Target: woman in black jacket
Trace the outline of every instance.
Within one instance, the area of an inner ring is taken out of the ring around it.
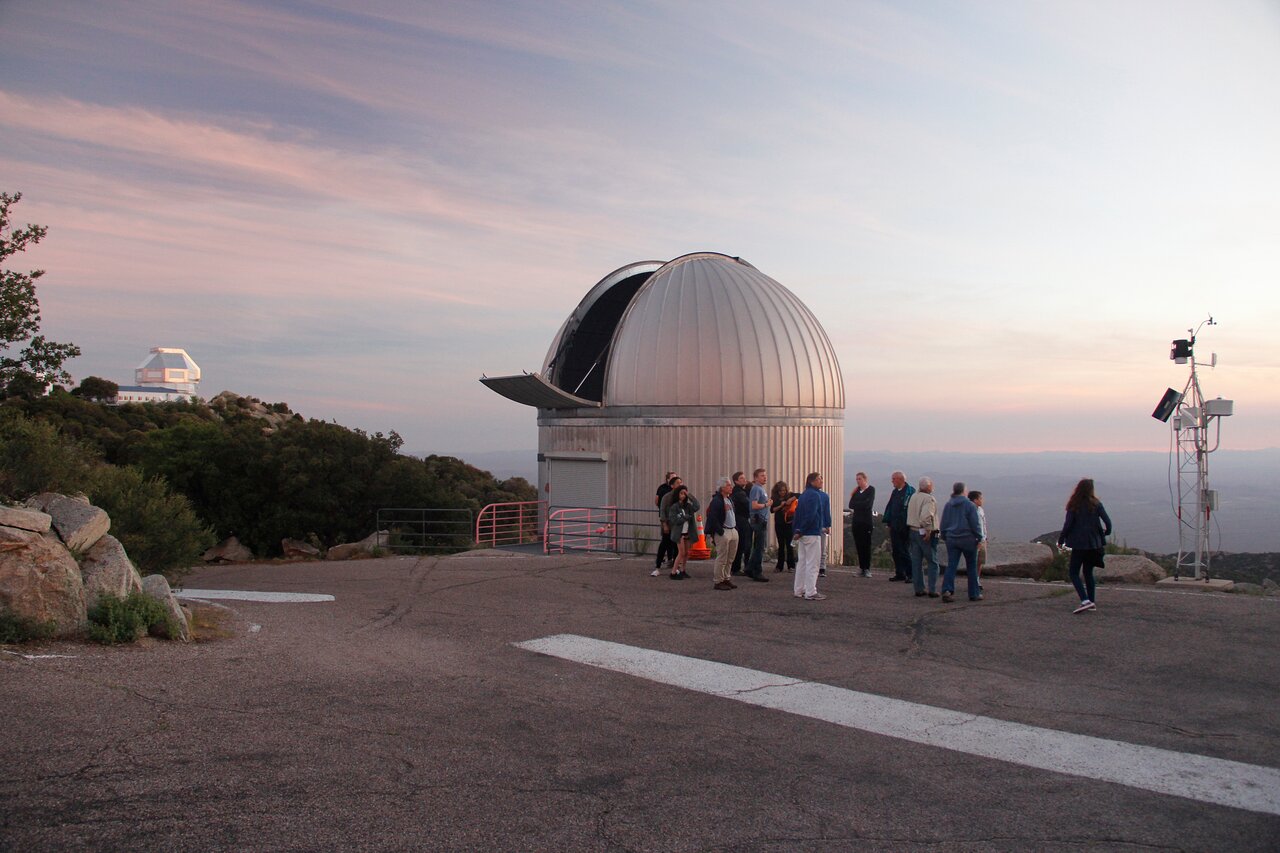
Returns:
[[[1072,612],[1079,614],[1096,609],[1096,587],[1093,569],[1104,567],[1105,538],[1112,533],[1112,523],[1105,509],[1094,493],[1094,480],[1086,478],[1079,481],[1067,504],[1064,524],[1058,538],[1058,548],[1070,548],[1069,577],[1080,599],[1080,605]]]
[[[865,472],[858,472],[856,476],[856,488],[852,491],[848,506],[852,512],[851,525],[859,564],[860,576],[871,578],[871,542],[874,517],[873,505],[875,497],[875,487],[869,485]]]

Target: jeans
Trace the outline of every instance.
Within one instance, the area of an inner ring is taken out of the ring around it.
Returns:
[[[1096,587],[1094,573],[1094,568],[1102,552],[1102,549],[1073,549],[1070,554],[1069,569],[1069,577],[1081,601],[1096,601]],[[1084,577],[1082,582],[1081,576],[1082,568]]]
[[[923,538],[917,530],[910,530],[910,543],[911,575],[914,588],[917,593],[926,592],[924,575],[927,568],[928,590],[931,594],[936,591],[939,566],[936,557],[938,538],[936,533]]]
[[[894,577],[898,577],[904,580],[910,579],[912,575],[912,563],[910,542],[913,536],[920,538],[907,527],[897,528],[890,527],[890,539],[894,568]]]
[[[748,575],[757,576],[762,574],[762,563],[765,546],[768,537],[767,532],[768,519],[753,516],[748,524],[752,532],[752,542],[746,570]]]
[[[973,542],[947,541],[947,548],[948,560],[941,591],[954,593],[956,572],[962,555],[965,560],[967,577],[968,595],[971,600],[976,599],[979,594],[979,579],[977,565],[977,544]]]

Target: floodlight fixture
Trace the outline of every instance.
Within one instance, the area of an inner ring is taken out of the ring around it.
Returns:
[[[1152,417],[1162,422],[1167,422],[1183,399],[1183,394],[1172,388],[1168,388],[1153,412]]]

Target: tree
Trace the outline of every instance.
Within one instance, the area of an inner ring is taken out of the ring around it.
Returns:
[[[71,394],[92,401],[107,401],[117,396],[119,391],[118,383],[95,376],[91,376],[84,379],[78,387],[72,390]]]
[[[23,198],[21,193],[0,193],[0,388],[16,396],[29,396],[33,389],[44,390],[55,382],[70,383],[71,377],[63,367],[64,361],[78,356],[81,350],[73,344],[61,344],[49,341],[40,333],[40,310],[35,291],[35,281],[45,273],[42,269],[24,273],[3,268],[7,259],[42,240],[48,230],[43,226],[28,224],[25,228],[13,229],[10,225],[10,208]],[[16,357],[8,355],[11,345],[27,342]]]

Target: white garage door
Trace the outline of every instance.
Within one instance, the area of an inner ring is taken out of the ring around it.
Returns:
[[[549,505],[552,509],[574,507],[601,507],[607,504],[607,462],[603,460],[589,460],[548,458]]]

